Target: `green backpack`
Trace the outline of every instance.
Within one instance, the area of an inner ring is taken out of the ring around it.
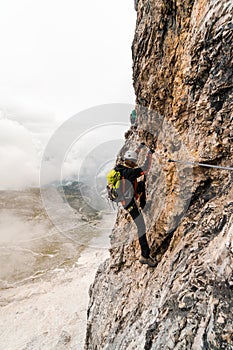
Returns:
[[[121,189],[121,172],[114,169],[113,169],[109,171],[107,175],[107,184],[108,198],[112,201],[119,202],[122,200]]]

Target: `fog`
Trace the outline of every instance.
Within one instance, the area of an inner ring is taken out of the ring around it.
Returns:
[[[0,3],[0,40],[1,46],[0,69],[1,78],[0,93],[0,189],[10,189],[21,188],[27,186],[39,186],[39,170],[43,152],[52,136],[60,126],[79,112],[97,105],[113,103],[128,103],[133,104],[135,100],[132,83],[132,68],[131,45],[133,39],[136,16],[133,3],[121,0],[117,3],[106,0],[99,2],[92,0],[81,2],[72,0],[68,3],[62,0],[41,1],[37,3],[26,0],[19,2],[15,0]]]
[[[41,254],[40,250],[42,246],[43,239],[47,236],[51,235],[49,228],[48,222],[45,221],[42,223],[30,220],[25,220],[25,218],[15,214],[11,214],[9,210],[7,211],[2,210],[0,213],[0,225],[1,229],[0,238],[0,267],[1,265],[0,274],[0,287],[7,287],[8,283],[13,283],[18,280],[29,277],[35,273],[38,266],[34,266]],[[44,246],[46,246],[46,240],[44,240]]]

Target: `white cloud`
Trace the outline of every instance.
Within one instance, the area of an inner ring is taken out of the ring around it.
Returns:
[[[122,0],[116,2],[105,0],[99,2],[95,0],[84,1],[70,0],[56,0],[33,2],[29,0],[1,2],[0,11],[0,40],[1,46],[0,69],[1,80],[0,87],[0,99],[2,104],[11,95],[11,104],[22,106],[27,110],[33,102],[36,111],[37,107],[41,106],[50,114],[56,115],[57,119],[62,120],[75,114],[81,110],[103,103],[120,102],[129,103],[133,102],[131,45],[135,23],[135,12],[133,8],[133,2]]]
[[[128,127],[128,125],[120,124],[118,125],[101,125],[93,129],[91,129],[75,142],[71,146],[67,151],[62,167],[62,178],[64,179],[76,177],[76,179],[84,180],[84,175],[93,178],[102,162],[106,163],[106,162],[115,158],[118,151],[123,145],[124,141],[124,134]]]
[[[35,142],[33,140],[32,134],[24,127],[17,122],[4,118],[0,120],[0,189],[13,189],[28,186],[38,186],[39,180],[39,160],[38,153]]]
[[[134,103],[134,96],[132,84],[132,69],[131,44],[133,39],[136,16],[133,1],[120,0],[116,2],[105,0],[99,2],[95,0],[80,1],[74,0],[42,0],[37,2],[29,0],[9,0],[0,4],[0,43],[1,47],[0,66],[0,110],[4,111],[0,117],[0,154],[1,158],[0,171],[0,186],[6,188],[33,185],[38,181],[39,160],[43,149],[57,127],[70,118],[80,112],[96,105],[114,103]],[[66,170],[68,174],[74,168],[68,164]]]

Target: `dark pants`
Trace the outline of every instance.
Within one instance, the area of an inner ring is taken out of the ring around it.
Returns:
[[[140,246],[141,248],[141,253],[143,257],[148,258],[150,253],[150,251],[147,240],[146,235],[146,229],[144,219],[142,214],[139,210],[137,205],[135,201],[135,199],[134,199],[130,202],[131,203],[124,208],[129,212],[137,227],[138,234]]]

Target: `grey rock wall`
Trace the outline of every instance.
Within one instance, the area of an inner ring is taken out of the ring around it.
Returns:
[[[148,203],[144,211],[152,253],[158,261],[157,267],[153,269],[139,264],[139,250],[135,227],[125,212],[120,209],[111,237],[111,258],[99,267],[94,283],[91,287],[86,342],[86,349],[140,349],[169,350],[233,349],[233,209],[232,171],[195,166],[183,163],[168,162],[169,159],[204,163],[232,167],[233,109],[233,71],[232,67],[233,5],[232,0],[186,0],[182,1],[140,0],[137,4],[137,24],[132,48],[133,56],[133,75],[139,128],[134,132],[129,132],[122,152],[129,147],[136,146],[139,141],[144,141],[148,146],[157,149],[147,181]],[[142,151],[141,162],[144,156]]]

